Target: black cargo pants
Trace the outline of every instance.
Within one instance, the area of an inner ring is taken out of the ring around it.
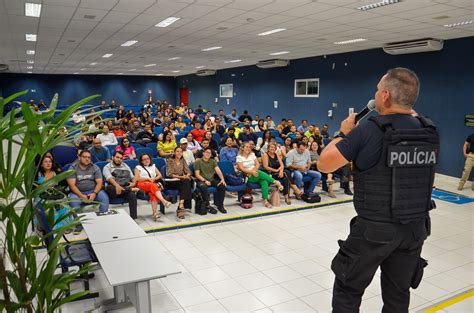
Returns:
[[[429,230],[427,226],[430,219],[406,224],[398,224],[375,222],[369,221],[359,217],[354,217],[351,222],[350,233],[346,241],[339,240],[340,249],[332,262],[331,267],[336,276],[333,291],[332,307],[334,313],[349,312],[359,312],[362,296],[365,290],[371,282],[375,273],[380,265],[381,271],[381,287],[384,304],[382,312],[386,313],[393,312],[408,312],[410,296],[409,287],[416,288],[421,280],[423,269],[427,264],[425,260],[420,257],[423,242],[427,238]]]

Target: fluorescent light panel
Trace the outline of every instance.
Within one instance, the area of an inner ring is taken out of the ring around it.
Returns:
[[[198,69],[201,69],[205,67],[206,66],[198,66],[194,68]]]
[[[126,47],[131,46],[137,43],[139,41],[133,40],[129,40],[131,41],[126,41],[125,43],[121,44],[121,46]]]
[[[347,41],[334,42],[334,44],[338,45],[349,44],[354,43],[367,41],[367,39],[360,38],[356,38],[358,39],[346,40]]]
[[[445,24],[444,27],[452,28],[455,27],[463,26],[471,24],[474,22],[473,20],[469,20],[471,21],[465,21],[449,24]]]
[[[34,60],[27,60],[27,64],[34,64]]]
[[[160,73],[156,73],[158,74],[155,74],[155,76],[162,76],[164,75]]]
[[[89,64],[92,66],[97,65],[97,62],[93,62]]]
[[[33,66],[28,66],[25,68],[29,69],[33,69]]]
[[[181,19],[182,18],[176,17],[169,17],[155,25],[155,27],[167,27],[174,23],[175,22]]]
[[[278,52],[270,53],[269,55],[275,56],[278,55],[287,54],[291,52],[288,51],[282,51]]]
[[[35,50],[26,50],[26,54],[29,55],[35,55]]]
[[[181,71],[177,70],[174,70],[171,72],[175,73],[179,73]]]
[[[237,60],[232,60],[226,61],[223,63],[237,63],[243,61],[239,59],[235,59]]]
[[[128,71],[136,71],[136,69],[131,69]]]
[[[110,54],[105,54],[101,57],[104,58],[110,58],[113,54],[108,53]]]
[[[152,67],[157,65],[155,64],[149,64],[147,65],[143,66],[145,67]]]
[[[32,71],[29,71],[26,73],[31,74],[32,74]]]
[[[36,42],[37,40],[37,35],[35,34],[25,34],[25,37],[26,41],[31,41]]]
[[[34,17],[40,17],[42,4],[32,3],[27,3],[29,2],[25,3],[25,16]]]
[[[213,46],[215,47],[211,47],[200,50],[203,51],[210,51],[215,50],[223,48],[219,46]]]
[[[287,30],[284,28],[277,28],[279,29],[275,29],[268,31],[257,34],[257,36],[264,36],[276,33]]]
[[[180,57],[173,57],[168,59],[169,61],[176,60],[180,59]]]
[[[400,2],[400,0],[383,0],[385,1],[381,1],[366,5],[356,8],[363,11],[365,11],[381,7],[388,5],[394,4]]]

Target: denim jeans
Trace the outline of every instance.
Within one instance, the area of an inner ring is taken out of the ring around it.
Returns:
[[[305,173],[302,172],[294,169],[293,174],[293,178],[295,183],[298,188],[302,188],[303,186],[303,180],[309,180],[309,182],[305,184],[304,185],[304,192],[305,194],[309,194],[313,193],[315,188],[317,184],[321,178],[321,174],[320,173],[316,171],[310,170]]]
[[[109,207],[109,198],[107,194],[104,190],[101,190],[97,195],[94,201],[100,203],[99,210],[99,212],[103,213],[108,211]],[[77,199],[81,199],[75,194],[70,192],[69,197],[72,201],[70,202],[70,206],[74,209],[76,209],[80,207],[82,203],[80,202],[82,201],[77,201]],[[84,195],[88,195],[93,193],[93,191],[89,191],[91,192],[83,192]]]

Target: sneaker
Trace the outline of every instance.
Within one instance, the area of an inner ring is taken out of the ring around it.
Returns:
[[[218,207],[217,210],[222,213],[225,214],[227,213],[227,210],[223,207]]]
[[[217,210],[213,207],[212,206],[208,206],[207,208],[209,213],[213,214],[217,214]]]
[[[352,196],[353,194],[353,192],[348,188],[344,190],[344,192],[347,196],[348,195]]]
[[[74,236],[75,235],[79,235],[82,232],[83,228],[84,227],[80,224],[76,225],[73,231]]]

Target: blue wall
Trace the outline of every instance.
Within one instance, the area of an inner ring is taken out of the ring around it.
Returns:
[[[223,108],[226,112],[236,107],[239,115],[246,108],[250,114],[271,115],[276,121],[283,117],[296,119],[297,124],[303,117],[319,125],[329,123],[332,132],[338,129],[341,120],[347,116],[349,107],[354,107],[356,111],[362,108],[374,95],[378,81],[389,68],[400,66],[411,68],[418,74],[421,82],[421,92],[415,108],[419,113],[431,117],[439,127],[442,143],[440,163],[437,172],[458,177],[463,167],[462,146],[467,135],[474,132],[474,128],[464,127],[464,114],[474,112],[474,59],[471,54],[474,49],[474,37],[469,38],[446,41],[443,51],[395,56],[387,55],[380,49],[302,59],[291,61],[290,67],[271,69],[260,69],[255,66],[249,66],[218,71],[217,76],[200,77],[190,75],[177,78],[177,87],[188,87],[190,91],[189,101],[192,106],[202,105],[214,111]],[[294,79],[320,78],[320,98],[294,98]],[[219,84],[234,83],[234,94],[228,106],[225,98],[219,98],[218,103],[214,103],[214,99],[219,97]],[[334,116],[332,120],[327,117],[327,112],[332,108]],[[273,105],[274,100],[279,101],[277,110]],[[332,107],[333,102],[337,102],[337,108]]]
[[[89,75],[51,75],[31,74],[27,75],[19,74],[0,74],[0,92],[4,97],[24,89],[29,89],[30,93],[20,100],[28,101],[35,98],[37,104],[42,98],[48,105],[55,93],[59,93],[59,106],[67,106],[85,97],[95,94],[100,94],[103,96],[97,99],[94,104],[100,104],[100,100],[104,99],[108,103],[113,99],[119,104],[129,105],[130,104],[141,104],[145,103],[148,89],[152,89],[154,99],[166,99],[171,103],[175,103],[176,87],[175,85],[176,81],[174,77],[127,76]]]

